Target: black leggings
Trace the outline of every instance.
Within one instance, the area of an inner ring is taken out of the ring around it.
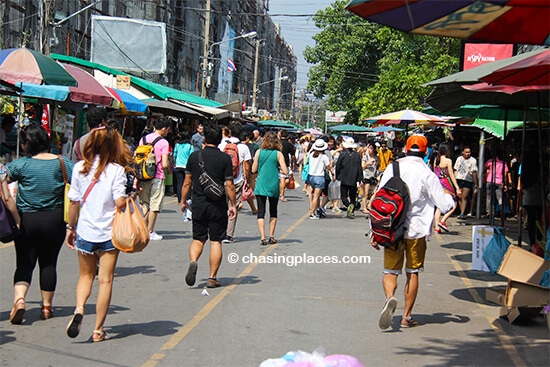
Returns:
[[[266,201],[269,200],[269,208],[270,218],[277,218],[277,210],[279,198],[277,197],[271,197],[256,195],[258,209],[257,214],[257,218],[260,219],[264,219],[265,215],[266,207]]]
[[[66,231],[63,219],[63,208],[48,211],[32,212],[20,212],[21,220],[21,235],[15,240],[16,260],[16,268],[14,276],[14,283],[23,282],[31,283],[33,271],[38,261],[40,271],[40,290],[51,292],[55,291],[57,279],[57,274],[56,269],[58,256],[62,247],[65,237]]]

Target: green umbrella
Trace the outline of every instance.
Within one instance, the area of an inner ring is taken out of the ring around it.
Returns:
[[[478,118],[492,120],[505,120],[505,113],[506,109],[504,107],[495,105],[465,105],[456,109],[446,112],[449,116]],[[524,114],[523,109],[508,109],[508,120],[513,121],[524,121]],[[538,113],[536,108],[529,108],[527,111],[527,121],[538,121]],[[429,114],[442,115],[443,113],[431,107],[425,107],[422,111]],[[541,109],[542,121],[550,121],[550,113],[548,109]]]
[[[264,127],[273,127],[289,129],[299,129],[303,128],[301,126],[287,121],[279,120],[262,120],[257,122],[257,125]]]
[[[481,129],[502,140],[504,131],[504,122],[499,120],[479,119],[478,117],[471,126],[477,127]],[[523,126],[523,121],[508,121],[506,125],[506,135],[513,129]]]
[[[366,127],[350,124],[342,124],[344,125],[340,125],[329,127],[329,130],[336,132],[345,133],[343,132],[354,133],[361,133],[370,132],[373,130]]]

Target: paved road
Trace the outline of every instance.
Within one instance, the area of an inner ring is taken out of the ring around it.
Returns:
[[[423,325],[413,329],[399,329],[397,325],[402,311],[403,276],[399,282],[398,297],[400,301],[392,329],[382,333],[377,326],[377,318],[384,300],[381,284],[382,254],[372,249],[366,242],[367,223],[361,213],[353,220],[329,212],[329,218],[315,221],[307,218],[307,198],[298,189],[288,193],[289,202],[280,204],[277,234],[280,243],[260,249],[255,218],[247,207],[241,212],[238,220],[235,244],[224,245],[224,260],[219,275],[224,287],[208,290],[209,296],[201,295],[208,276],[208,252],[200,259],[197,286],[187,287],[184,278],[188,262],[191,223],[183,223],[174,198],[167,198],[165,208],[159,217],[157,230],[166,239],[150,244],[142,254],[121,254],[117,267],[113,299],[106,325],[112,339],[102,343],[91,343],[96,289],[90,300],[79,337],[70,340],[64,332],[74,308],[74,294],[78,273],[76,254],[65,247],[60,256],[58,289],[55,299],[55,317],[46,321],[39,320],[40,300],[36,276],[27,299],[27,311],[23,325],[10,325],[9,318],[12,300],[12,280],[15,260],[13,245],[0,246],[0,306],[0,357],[2,366],[257,366],[265,359],[279,357],[290,351],[301,350],[311,352],[319,348],[329,354],[346,354],[356,356],[365,366],[550,366],[550,347],[548,330],[542,317],[512,325],[498,318],[498,306],[484,304],[485,287],[505,284],[503,279],[471,269],[471,228],[451,220],[451,234],[436,235],[429,244],[426,269],[420,278],[420,292],[413,315]],[[303,263],[290,265],[290,261]]]

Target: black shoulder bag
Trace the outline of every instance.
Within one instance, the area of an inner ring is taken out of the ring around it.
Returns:
[[[201,173],[199,177],[199,182],[204,193],[209,200],[217,201],[225,197],[225,189],[224,185],[219,183],[206,172],[202,155],[202,150],[198,150],[199,160],[199,166],[201,170]]]

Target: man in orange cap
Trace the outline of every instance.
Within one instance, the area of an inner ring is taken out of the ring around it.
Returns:
[[[397,160],[401,179],[407,184],[410,196],[410,203],[406,214],[404,239],[398,246],[398,251],[393,246],[384,250],[384,266],[383,287],[387,299],[379,318],[379,326],[383,331],[391,326],[393,317],[398,301],[394,296],[397,286],[398,275],[402,273],[402,269],[406,259],[405,270],[407,279],[404,289],[405,301],[403,317],[400,324],[402,328],[418,326],[418,322],[412,318],[412,311],[418,291],[418,276],[423,270],[426,248],[426,242],[431,233],[434,208],[438,207],[443,214],[454,207],[454,201],[451,195],[445,193],[437,177],[424,162],[423,158],[427,150],[428,141],[423,135],[413,135],[408,138],[406,145],[406,156]],[[390,165],[384,172],[379,187],[383,187],[388,180],[393,176],[393,170]],[[378,244],[371,238],[371,245],[379,250]]]

